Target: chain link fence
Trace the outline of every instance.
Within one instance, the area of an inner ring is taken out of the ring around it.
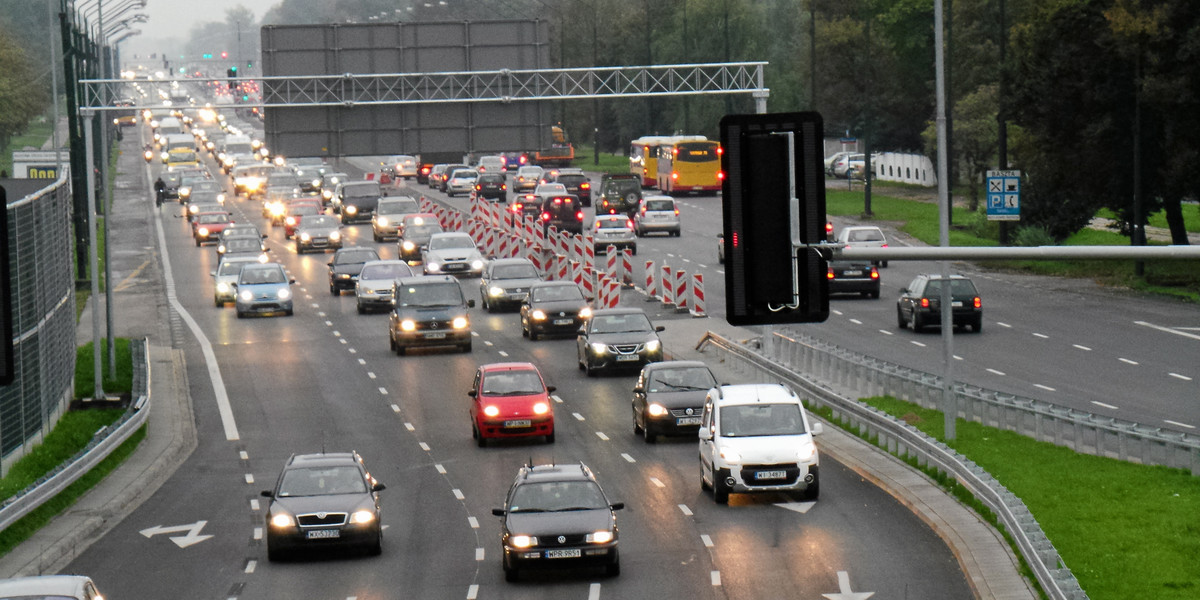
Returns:
[[[69,184],[65,176],[43,188],[7,204],[13,344],[14,382],[0,388],[0,475],[7,473],[9,467],[50,430],[68,407],[73,395],[76,350],[75,279],[72,250],[74,246],[71,220],[72,200]]]

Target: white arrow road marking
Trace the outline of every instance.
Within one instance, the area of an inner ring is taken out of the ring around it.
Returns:
[[[173,533],[186,532],[186,535],[178,536],[174,536],[170,538],[175,544],[181,548],[185,548],[191,545],[195,544],[213,537],[212,535],[200,535],[200,532],[207,522],[205,519],[189,525],[185,525],[169,527],[157,526],[139,531],[141,534],[148,538],[158,534],[169,534]]]
[[[785,502],[783,503],[777,503],[774,505],[783,508],[804,514],[808,512],[817,502]]]
[[[848,572],[844,571],[838,571],[838,580],[840,592],[831,594],[827,593],[821,595],[830,600],[866,600],[873,596],[874,592],[864,592],[858,593],[851,591]]]

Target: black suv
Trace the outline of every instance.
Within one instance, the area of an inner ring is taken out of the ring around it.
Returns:
[[[601,181],[599,201],[596,205],[596,214],[612,214],[623,213],[632,218],[639,208],[643,196],[642,191],[640,177],[632,174],[604,174]]]
[[[361,457],[355,452],[294,455],[287,461],[274,488],[260,493],[270,500],[265,516],[268,559],[273,561],[282,559],[288,550],[350,545],[363,546],[372,556],[382,553],[382,531],[379,493],[386,487],[374,479],[367,470]]]
[[[380,256],[374,249],[363,247],[348,247],[338,249],[329,263],[329,287],[331,295],[338,296],[345,290],[353,290],[364,263],[369,261],[380,260]]]
[[[584,207],[590,207],[592,204],[591,183],[587,176],[581,171],[570,171],[560,170],[558,174],[554,177],[553,181],[564,185],[569,193],[577,197],[580,205]]]
[[[901,290],[901,294],[897,301],[897,319],[899,328],[906,328],[911,324],[913,330],[919,332],[929,325],[940,326],[940,301],[944,280],[940,274],[921,274],[916,276],[908,286]],[[974,333],[979,333],[982,329],[982,303],[978,290],[970,279],[961,275],[950,275],[952,306],[952,324],[957,327],[969,325]]]
[[[504,508],[493,508],[493,514],[503,518],[501,539],[503,552],[502,564],[507,582],[516,581],[522,568],[601,566],[609,576],[619,576],[618,530],[614,511],[624,508],[624,503],[609,501],[589,468],[582,463],[562,465],[528,465],[520,469],[507,495]]]
[[[391,349],[401,356],[411,346],[455,346],[463,352],[471,352],[472,340],[468,309],[475,307],[475,301],[465,299],[457,280],[451,275],[431,275],[398,279],[394,284],[392,298],[394,307],[389,321],[389,341]]]
[[[546,197],[541,203],[539,221],[545,231],[548,231],[550,226],[554,226],[560,231],[565,231],[581,235],[583,231],[583,213],[575,196],[571,195]]]
[[[383,193],[378,183],[374,181],[356,181],[340,184],[332,200],[335,211],[341,216],[342,224],[349,224],[359,222],[370,222],[374,211]]]
[[[484,173],[479,175],[476,181],[475,188],[476,196],[483,199],[501,202],[506,202],[507,198],[507,178],[505,174],[501,173]]]

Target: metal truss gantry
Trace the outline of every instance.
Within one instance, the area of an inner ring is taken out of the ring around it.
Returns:
[[[260,102],[236,105],[242,107],[298,107],[454,103],[502,102],[750,93],[756,99],[756,112],[765,112],[769,91],[764,85],[765,62],[740,62],[641,66],[391,74],[355,74],[253,78],[261,87]],[[130,109],[126,107],[106,106],[102,99],[122,97],[120,88],[134,82],[160,84],[175,81],[186,83],[229,82],[230,78],[190,78],[186,79],[81,80],[80,108],[101,111]],[[152,104],[135,108],[162,108]]]

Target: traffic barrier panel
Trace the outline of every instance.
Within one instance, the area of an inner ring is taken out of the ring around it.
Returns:
[[[614,308],[619,307],[621,286],[619,279],[609,277],[606,283],[606,292],[609,301],[607,305],[608,308]]]
[[[669,306],[674,306],[673,294],[674,288],[673,270],[669,266],[664,264],[661,268],[661,294],[660,299],[663,304]]]
[[[658,291],[656,283],[656,273],[654,261],[650,260],[645,261],[645,285],[646,301],[654,301],[658,295]]]
[[[705,302],[703,278],[703,274],[697,273],[693,274],[691,292],[692,299],[690,312],[691,316],[699,318],[708,316],[705,311]]]
[[[582,286],[584,294],[590,301],[596,298],[595,281],[595,270],[584,265],[580,270],[581,272],[580,283]]]
[[[621,286],[630,288],[634,287],[633,270],[633,258],[632,249],[626,247],[621,254]]]
[[[675,305],[676,312],[683,312],[688,310],[688,282],[685,269],[678,269],[675,274],[675,289],[674,293]]]

